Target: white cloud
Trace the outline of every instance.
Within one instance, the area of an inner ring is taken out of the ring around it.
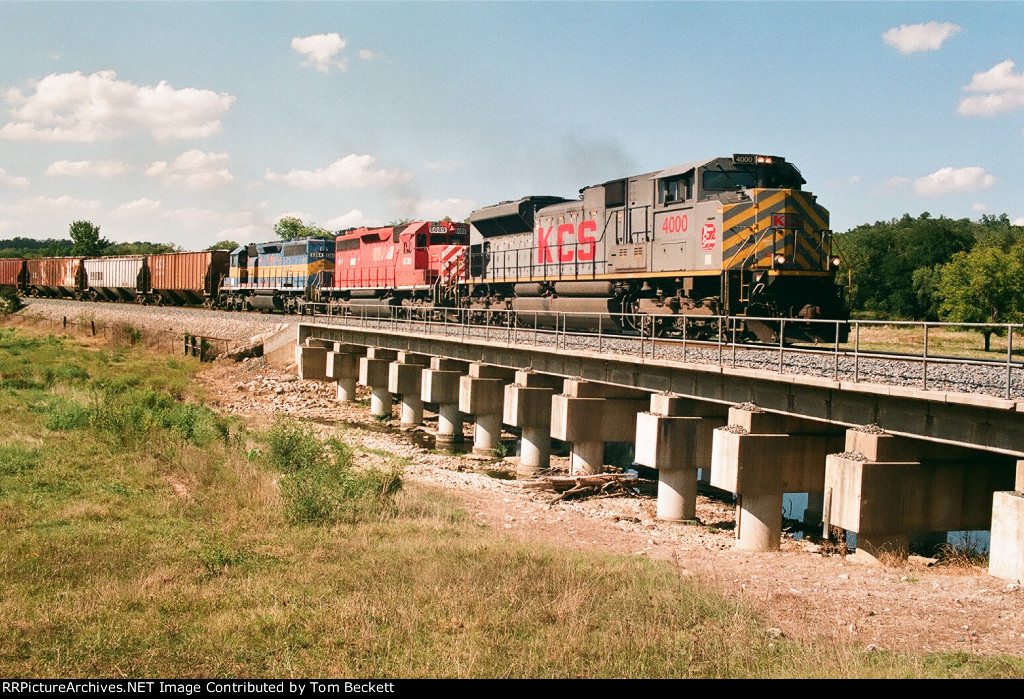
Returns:
[[[331,230],[341,230],[366,225],[370,225],[362,212],[358,209],[354,209],[344,214],[327,220],[324,224],[324,228]]]
[[[931,196],[959,192],[972,191],[991,187],[995,182],[995,176],[986,173],[982,167],[965,167],[961,168],[945,167],[929,175],[914,180],[914,193],[923,196]]]
[[[1016,226],[1024,226],[1024,217],[1020,217],[1011,221],[1011,225]]]
[[[20,200],[9,204],[0,204],[0,214],[16,226],[20,226],[21,230],[34,229],[40,233],[50,228],[54,235],[60,235],[67,231],[68,223],[73,220],[94,217],[101,209],[100,201],[78,199],[68,195],[63,195],[58,197],[39,196]]]
[[[163,202],[147,198],[141,198],[120,205],[109,213],[111,220],[129,224],[134,228],[149,225],[156,221],[170,223],[174,229],[180,231],[187,230],[200,232],[205,236],[212,236],[211,242],[233,237],[227,233],[237,232],[242,229],[255,228],[262,224],[263,236],[269,236],[267,222],[256,221],[254,214],[249,211],[224,212],[211,209],[189,208],[167,208]]]
[[[930,21],[922,24],[907,25],[891,28],[882,35],[885,43],[895,48],[901,53],[906,54],[939,49],[945,41],[961,31],[961,27],[955,23]]]
[[[1024,108],[1024,73],[1014,73],[1015,63],[1011,60],[1006,60],[986,71],[974,74],[970,83],[962,89],[978,94],[965,97],[959,103],[958,110],[960,114],[990,116],[1000,112]]]
[[[460,221],[466,218],[477,205],[473,200],[454,198],[446,199],[421,200],[411,199],[403,199],[395,202],[397,207],[404,212],[409,212],[415,218],[430,220],[439,220],[447,216],[456,221]]]
[[[136,130],[147,132],[157,139],[202,138],[219,132],[222,118],[236,100],[231,94],[192,88],[174,89],[163,80],[156,86],[140,86],[117,80],[115,71],[109,70],[86,76],[79,72],[49,75],[34,84],[34,92],[27,95],[17,88],[9,89],[5,94],[13,120],[0,127],[0,138],[12,140],[36,140],[56,142],[92,142],[122,137]]]
[[[197,149],[193,149],[183,153],[172,162],[158,161],[151,164],[145,171],[146,176],[158,178],[165,184],[182,185],[191,189],[215,189],[229,185],[235,181],[235,176],[222,164],[230,157],[225,153],[206,153]]]
[[[369,155],[349,154],[325,167],[314,170],[293,170],[285,174],[277,174],[268,169],[265,174],[265,179],[272,182],[279,181],[302,189],[321,189],[330,187],[341,189],[376,187],[387,187],[410,181],[413,176],[409,173],[397,170],[373,169],[375,158]]]
[[[131,169],[127,163],[116,161],[73,161],[61,160],[53,163],[46,169],[46,174],[52,176],[89,177],[103,179],[111,179],[124,174]]]
[[[334,32],[329,34],[321,34],[304,37],[296,37],[291,40],[291,48],[305,57],[302,65],[310,67],[322,73],[328,73],[332,67],[345,71],[348,67],[344,59],[335,57],[347,46],[347,41]],[[359,55],[362,59],[362,51]]]
[[[902,187],[910,182],[909,178],[904,177],[900,176],[894,176],[887,179],[884,186],[889,189],[897,189]]]
[[[972,210],[976,212],[984,212],[988,210],[988,206],[984,204],[980,203],[976,203],[972,206]]]
[[[376,59],[380,57],[380,54],[369,49],[362,49],[358,51],[358,57],[362,60],[367,61]]]
[[[0,187],[16,189],[27,189],[31,183],[28,178],[21,176],[14,176],[10,175],[4,170],[0,168]]]

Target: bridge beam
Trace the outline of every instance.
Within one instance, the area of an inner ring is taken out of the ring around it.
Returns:
[[[774,551],[780,549],[783,497],[784,493],[822,492],[824,481],[826,456],[842,447],[842,435],[827,434],[828,426],[807,422],[744,407],[734,407],[729,410],[729,428],[714,430],[711,480],[713,486],[736,493],[738,502],[737,523],[737,549],[752,551]]]
[[[825,476],[828,523],[857,533],[857,556],[872,561],[888,557],[907,558],[913,534],[988,529],[992,526],[994,493],[1014,487],[1016,462],[1009,457],[897,437],[874,430],[851,429],[847,431],[844,453],[828,455]]]

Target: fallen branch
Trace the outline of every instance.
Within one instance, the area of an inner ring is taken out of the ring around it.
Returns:
[[[596,475],[562,476],[550,476],[531,483],[528,487],[546,490],[551,490],[559,494],[549,503],[552,505],[557,502],[570,499],[589,497],[607,497],[634,496],[640,480],[636,474],[598,474]]]

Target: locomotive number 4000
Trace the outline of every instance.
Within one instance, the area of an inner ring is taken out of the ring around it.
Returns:
[[[665,233],[671,233],[686,232],[688,228],[688,219],[687,215],[678,215],[674,216],[668,216],[664,218],[661,230]]]

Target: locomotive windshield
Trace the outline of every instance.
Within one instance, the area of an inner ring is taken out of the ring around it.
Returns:
[[[701,182],[703,190],[709,192],[737,191],[741,189],[764,188],[784,188],[799,189],[804,181],[802,177],[790,167],[784,166],[768,167],[720,166],[710,169],[703,170]]]

